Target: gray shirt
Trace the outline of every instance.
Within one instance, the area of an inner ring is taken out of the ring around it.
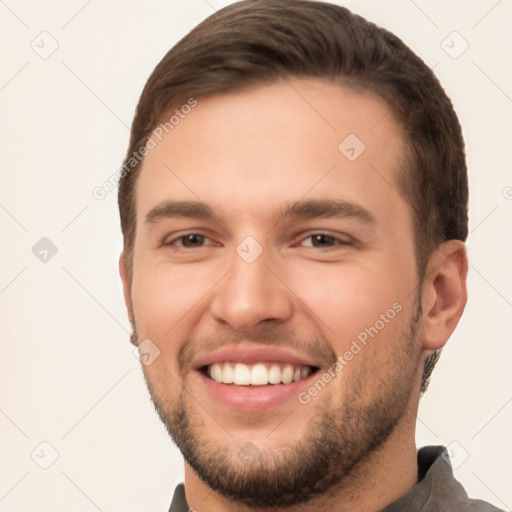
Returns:
[[[418,451],[418,482],[410,491],[388,506],[380,512],[504,512],[484,501],[470,499],[462,486],[454,477],[451,465],[441,456],[445,450],[445,446],[425,446]],[[186,501],[183,484],[179,484],[175,491],[169,512],[188,512],[189,508]]]

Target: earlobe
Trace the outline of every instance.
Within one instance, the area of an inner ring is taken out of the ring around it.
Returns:
[[[437,350],[444,346],[455,329],[464,310],[467,300],[467,290],[466,281],[468,269],[468,262],[464,242],[457,240],[451,240],[442,244],[432,257],[430,262],[426,279],[424,283],[424,298],[423,347],[428,350]]]

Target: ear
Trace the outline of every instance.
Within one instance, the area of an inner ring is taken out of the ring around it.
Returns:
[[[121,253],[119,259],[119,271],[122,282],[123,288],[123,292],[125,304],[132,327],[132,332],[135,328],[132,307],[132,303],[131,284],[132,280],[125,259],[124,253]],[[136,345],[136,341],[133,332],[130,336],[130,340],[132,344]]]
[[[131,280],[128,271],[123,252],[119,256],[119,271],[122,282],[123,288],[123,292],[125,304],[129,314],[131,310]]]
[[[441,245],[431,257],[423,285],[423,310],[424,314],[423,331],[423,347],[428,350],[437,350],[444,346],[455,329],[464,310],[467,300],[467,292],[466,281],[468,269],[468,263],[465,245],[461,240],[449,240]]]

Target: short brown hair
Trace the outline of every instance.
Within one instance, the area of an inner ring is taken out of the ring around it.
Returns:
[[[395,35],[340,6],[312,0],[245,0],[228,6],[204,20],[170,50],[156,67],[146,83],[138,104],[132,126],[129,147],[120,180],[118,199],[124,243],[125,262],[131,274],[136,226],[135,205],[135,184],[142,160],[132,158],[132,154],[139,154],[153,131],[171,111],[190,99],[237,91],[294,77],[327,79],[359,91],[367,91],[384,99],[404,129],[407,151],[397,176],[398,188],[413,210],[415,254],[419,277],[421,283],[430,256],[440,243],[451,239],[466,240],[468,231],[468,185],[464,146],[460,125],[451,102],[431,69]],[[426,362],[422,385],[423,392],[439,354],[433,353]]]

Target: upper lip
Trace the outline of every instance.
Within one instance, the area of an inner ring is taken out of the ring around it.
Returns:
[[[302,356],[292,351],[284,349],[272,347],[250,346],[236,346],[234,347],[225,347],[197,358],[194,363],[194,368],[197,369],[217,363],[228,361],[244,363],[245,364],[254,364],[262,361],[306,366],[319,367],[320,363],[306,356]]]

